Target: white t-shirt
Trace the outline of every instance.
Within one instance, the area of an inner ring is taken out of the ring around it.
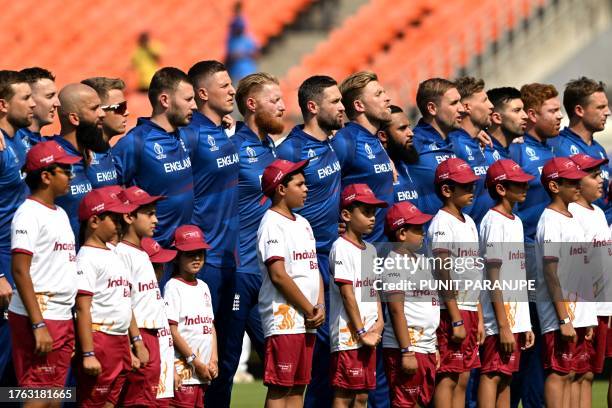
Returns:
[[[289,303],[273,284],[270,279],[266,264],[273,260],[283,260],[286,272],[313,306],[317,304],[319,293],[320,275],[317,260],[315,239],[311,227],[307,220],[298,214],[294,214],[294,219],[286,217],[273,210],[268,210],[264,215],[258,229],[257,238],[258,242],[257,247],[258,260],[262,276],[262,284],[259,293],[259,309],[264,333],[264,337],[281,334],[315,333],[317,330],[306,330],[302,313]]]
[[[146,329],[156,329],[163,328],[166,320],[166,316],[164,312],[164,302],[159,287],[155,272],[147,254],[144,250],[122,240],[115,248],[115,252],[121,259],[131,272],[133,313],[138,327]]]
[[[330,300],[329,321],[332,352],[357,349],[363,345],[358,339],[355,329],[349,327],[350,321],[345,309],[337,282],[352,285],[356,301],[364,329],[368,330],[374,325],[378,318],[378,296],[374,288],[374,282],[378,278],[374,271],[374,261],[377,255],[375,247],[366,241],[364,247],[360,247],[341,236],[333,244],[329,255],[330,273],[335,283],[330,285]]]
[[[131,274],[119,257],[110,250],[83,245],[77,254],[78,294],[92,295],[91,308],[92,330],[112,335],[127,335],[132,316],[131,281]]]
[[[177,324],[179,333],[191,348],[196,357],[205,364],[209,364],[212,353],[214,318],[210,292],[207,284],[198,279],[194,282],[187,282],[179,278],[171,278],[165,286],[164,291],[164,299],[166,303],[166,311],[170,324]],[[184,385],[202,384],[207,382],[199,379],[193,368],[187,364],[185,358],[176,350],[175,355],[175,365]]]
[[[44,319],[59,320],[72,320],[71,310],[75,303],[75,298],[77,290],[77,274],[75,240],[68,217],[64,210],[58,206],[50,207],[32,198],[28,198],[19,207],[15,213],[11,226],[11,246],[12,252],[19,252],[28,254],[32,256],[31,265],[29,271],[38,305]],[[15,290],[8,309],[14,313],[24,316],[28,315],[19,293]]]
[[[608,226],[604,212],[597,205],[592,205],[592,208],[588,208],[576,203],[570,203],[568,209],[584,228],[585,234],[585,242],[589,243],[588,268],[592,274],[593,278],[594,291],[595,299],[601,299],[608,300],[612,299],[612,283],[610,266],[612,262],[612,238],[610,230]],[[612,301],[604,301],[596,303],[597,315],[606,316],[612,315]]]
[[[174,385],[174,371],[175,373],[174,362],[175,352],[171,332],[167,321],[166,325],[162,328],[158,330],[158,338],[160,350],[160,358],[161,364],[160,379],[156,398],[171,398],[175,395],[173,391]]]
[[[410,351],[421,353],[435,353],[437,341],[436,331],[440,320],[440,304],[437,291],[431,289],[435,287],[435,281],[430,265],[422,254],[413,259],[415,266],[408,268],[404,267],[398,268],[395,263],[384,269],[382,275],[383,285],[395,285],[393,286],[383,286],[386,295],[397,293],[404,293],[404,298],[403,306],[410,339]],[[399,348],[389,311],[385,309],[386,316],[383,337],[383,348]],[[391,251],[386,258],[394,259],[398,257],[403,258],[407,256]],[[400,286],[405,282],[412,282],[417,290],[406,287],[402,290]]]
[[[544,257],[558,261],[557,274],[564,299],[569,299],[566,303],[566,309],[574,327],[597,326],[596,311],[596,304],[591,301],[586,302],[579,299],[577,293],[583,294],[592,293],[593,285],[591,275],[588,271],[584,262],[587,252],[587,247],[585,243],[585,234],[580,222],[576,217],[568,216],[546,207],[538,222],[536,234],[537,294],[537,308],[542,334],[559,329],[559,318],[549,295],[547,285],[544,277],[543,264]],[[584,275],[589,276],[586,280]]]
[[[526,282],[525,256],[523,228],[522,222],[519,217],[514,214],[510,217],[494,209],[490,209],[483,218],[480,225],[480,242],[481,254],[485,261],[501,264],[499,274],[499,282],[503,284]],[[509,290],[501,290],[508,322],[512,333],[521,333],[531,330],[527,289],[521,290],[507,289]],[[488,290],[482,290],[481,299],[486,336],[499,334],[497,322]],[[485,280],[489,278],[485,270]]]
[[[439,210],[432,220],[427,233],[429,248],[429,256],[434,257],[440,252],[449,251],[453,264],[450,275],[450,279],[460,281],[456,299],[458,308],[462,310],[477,311],[480,289],[475,285],[467,286],[469,282],[482,281],[482,265],[479,258],[479,240],[478,233],[475,223],[469,215],[463,214],[465,221],[461,220],[444,210]],[[445,305],[441,303],[441,308],[446,309]]]

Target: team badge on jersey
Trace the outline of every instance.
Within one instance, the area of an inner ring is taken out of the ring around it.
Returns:
[[[466,145],[465,148],[465,149],[467,156],[467,160],[472,161],[474,160],[474,155],[473,157],[472,151],[470,147]]]
[[[99,159],[98,161],[96,153],[92,151],[91,154],[91,160],[90,165],[99,165]]]
[[[494,152],[493,150],[492,156],[495,161],[498,161],[500,159],[500,155],[498,151],[496,149]]]
[[[154,145],[153,149],[156,154],[156,158],[159,160],[162,160],[166,158],[167,157],[164,153],[164,149],[163,148],[160,144],[156,142]]]
[[[534,161],[539,160],[539,156],[537,156],[536,151],[529,147],[526,147],[525,151],[531,161]]]
[[[314,150],[313,149],[309,149],[307,153],[307,157],[310,159],[314,157],[316,156],[314,155],[316,155]]]
[[[429,145],[429,149],[432,151],[436,151],[440,149],[439,148],[435,142]]]
[[[572,155],[577,154],[579,153],[579,149],[577,148],[578,147],[572,144],[570,147],[570,151]]]
[[[246,148],[246,152],[249,157],[248,162],[250,163],[254,163],[258,161],[255,150],[251,147],[249,146]]]
[[[374,155],[372,150],[369,144],[367,143],[366,142],[364,148],[367,155],[367,158],[371,160],[375,158],[375,155]]]
[[[210,147],[210,151],[216,151],[219,149],[217,145],[216,147],[216,142],[214,138],[210,135],[209,134],[207,140]]]

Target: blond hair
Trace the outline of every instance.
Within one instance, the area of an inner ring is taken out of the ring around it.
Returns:
[[[246,102],[249,97],[253,95],[253,93],[257,92],[266,84],[272,83],[278,85],[279,83],[278,78],[271,74],[263,72],[250,74],[240,80],[236,92],[235,98],[239,112],[244,116],[247,111]]]

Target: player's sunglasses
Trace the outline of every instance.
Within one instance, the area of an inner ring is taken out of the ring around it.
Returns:
[[[102,107],[100,108],[105,111],[112,111],[117,114],[122,115],[127,111],[127,101],[123,101],[123,102],[117,104],[100,106]]]

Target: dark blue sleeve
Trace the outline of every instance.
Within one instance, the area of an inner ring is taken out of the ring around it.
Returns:
[[[119,140],[111,150],[112,157],[117,171],[117,183],[124,186],[129,186],[133,184],[133,180],[135,176],[137,164],[135,154],[135,145],[138,144],[142,147],[142,143],[136,143],[134,133],[130,133]]]
[[[343,169],[351,164],[352,159],[354,156],[355,148],[355,144],[353,140],[349,137],[348,133],[340,131],[332,138],[331,143],[332,146],[340,164]]]
[[[301,152],[301,146],[295,138],[288,138],[283,141],[280,145],[276,147],[276,152],[278,157],[282,159],[291,161],[296,162],[300,160]]]
[[[518,164],[522,164],[521,161],[521,156],[522,156],[520,147],[519,143],[511,143],[509,146],[509,150],[510,158],[515,162]]]

